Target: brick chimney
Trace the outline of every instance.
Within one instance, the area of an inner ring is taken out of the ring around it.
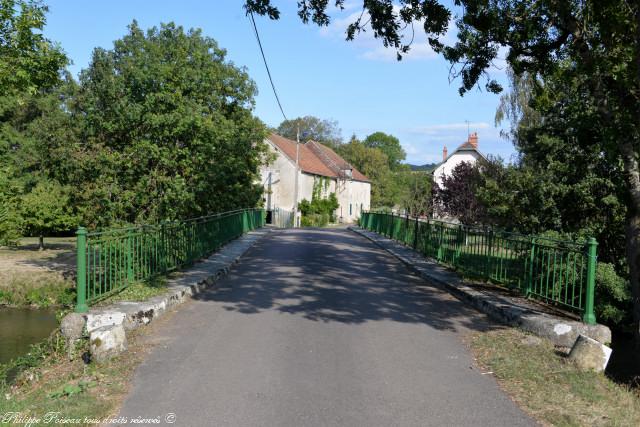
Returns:
[[[475,133],[470,134],[468,138],[468,141],[471,146],[475,149],[479,148],[478,147],[478,139],[477,132],[473,132]]]
[[[445,145],[443,148],[443,161],[445,161],[447,157],[448,151],[447,152],[447,148]]]

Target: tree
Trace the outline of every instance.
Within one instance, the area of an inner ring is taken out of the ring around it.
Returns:
[[[412,216],[429,216],[432,212],[432,179],[428,172],[405,171],[398,174],[401,180],[401,207]]]
[[[127,223],[189,217],[238,208],[255,206],[261,194],[261,187],[256,184],[258,168],[267,149],[263,142],[266,132],[264,125],[252,115],[256,87],[245,71],[226,60],[226,53],[213,39],[203,36],[200,30],[184,31],[182,27],[170,23],[149,29],[145,34],[135,21],[129,27],[129,33],[115,42],[112,50],[95,49],[89,67],[81,73],[76,108],[77,115],[84,123],[80,138],[85,152],[93,154],[80,171],[84,175],[85,197],[83,204],[97,214],[89,219],[93,225],[101,225],[119,220]]]
[[[354,136],[348,143],[340,146],[338,152],[343,158],[366,176],[371,179],[372,183],[371,190],[371,205],[374,208],[387,207],[394,207],[399,201],[399,192],[397,183],[391,170],[390,170],[387,156],[380,150],[376,148],[367,147]]]
[[[39,237],[39,249],[44,250],[44,236],[53,233],[68,231],[77,226],[76,219],[69,201],[69,189],[62,186],[58,183],[54,181],[45,181],[39,183],[28,193],[23,196],[21,202],[21,206],[23,221],[23,225],[28,233]]]
[[[495,116],[495,125],[498,126],[504,122],[510,123],[510,130],[507,132],[501,130],[501,136],[517,144],[521,136],[519,131],[522,129],[528,129],[534,126],[540,125],[542,119],[537,111],[530,106],[536,90],[544,83],[529,73],[524,73],[521,75],[516,75],[510,67],[506,71],[510,86],[510,90],[500,96],[500,101]]]
[[[483,183],[483,177],[479,166],[466,162],[462,162],[455,166],[450,175],[443,176],[441,186],[436,188],[435,209],[439,216],[445,216],[457,218],[462,224],[469,225],[478,225],[484,223],[486,216],[486,208],[481,201],[477,198],[478,189]]]
[[[396,170],[400,167],[400,162],[405,159],[406,155],[397,137],[381,132],[375,132],[364,139],[363,143],[366,147],[378,149],[384,153],[388,157],[389,168],[392,170]]]
[[[276,133],[292,140],[296,141],[299,133],[300,142],[305,142],[309,140],[313,140],[327,145],[335,150],[342,142],[341,131],[336,121],[329,120],[325,120],[312,116],[307,116],[283,121],[276,130]]]
[[[397,49],[400,55],[410,48],[402,39],[402,29],[424,20],[423,27],[430,45],[450,62],[453,76],[461,78],[461,95],[476,86],[482,77],[487,77],[485,88],[493,92],[500,92],[503,88],[486,74],[500,53],[518,77],[526,73],[538,77],[556,76],[566,87],[563,92],[582,108],[582,118],[589,117],[591,127],[598,127],[601,138],[595,141],[598,150],[606,157],[623,165],[626,212],[626,254],[633,296],[636,341],[640,347],[640,52],[640,3],[623,0],[516,1],[512,0],[456,0],[453,5],[462,7],[456,19],[458,41],[452,46],[445,45],[438,37],[446,32],[451,10],[434,0],[402,1],[399,9],[389,0],[363,1],[363,13],[347,28],[347,39],[351,39],[369,23],[373,33],[384,45]],[[330,19],[326,12],[329,3],[324,0],[298,1],[300,18],[305,22],[311,20],[319,25],[329,25]],[[278,19],[279,13],[269,0],[246,0],[246,10]],[[591,137],[579,143],[594,143]],[[344,5],[344,0],[336,0],[339,7]]]
[[[61,48],[45,38],[41,32],[46,22],[45,15],[48,9],[38,0],[0,0],[0,59],[0,93],[4,96],[11,94],[34,94],[40,89],[50,87],[56,84],[59,78],[59,71],[68,64],[68,60]]]

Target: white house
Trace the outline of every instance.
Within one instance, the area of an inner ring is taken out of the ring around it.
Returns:
[[[478,149],[478,137],[476,131],[468,136],[468,140],[461,145],[454,151],[448,155],[446,145],[443,149],[443,161],[437,165],[433,172],[433,177],[434,181],[438,186],[442,186],[443,178],[451,175],[454,168],[462,162],[474,163],[481,159],[487,159]],[[441,215],[437,206],[436,206],[433,214],[434,218],[457,223],[459,219]]]
[[[311,200],[315,183],[320,183],[322,190],[322,195],[326,196],[335,192],[339,205],[335,215],[340,222],[349,223],[355,222],[363,211],[370,210],[371,181],[327,146],[314,141],[298,144],[294,141],[273,133],[265,140],[276,159],[261,168],[261,178],[264,189],[265,208],[269,211],[280,209],[294,212],[296,204],[304,199]],[[298,193],[296,196],[296,177],[298,181]],[[296,149],[298,160],[298,167],[296,171]]]
[[[454,151],[448,155],[446,145],[443,149],[443,161],[438,165],[436,167],[433,172],[434,181],[440,186],[442,185],[444,175],[445,176],[450,176],[454,168],[459,164],[463,162],[475,163],[480,158],[487,159],[478,149],[478,137],[476,131],[468,136],[468,140],[461,145]]]

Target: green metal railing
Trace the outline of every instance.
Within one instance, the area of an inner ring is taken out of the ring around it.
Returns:
[[[433,258],[467,274],[517,289],[526,295],[550,304],[559,306],[581,314],[585,323],[592,324],[596,322],[594,311],[594,296],[597,255],[597,241],[592,237],[586,244],[535,237],[432,220],[424,220],[384,213],[364,212],[360,219],[360,226],[408,245],[425,256]]]
[[[244,209],[181,221],[164,222],[156,225],[146,225],[95,232],[88,232],[81,226],[77,231],[77,312],[86,312],[90,305],[112,294],[120,291],[133,283],[186,266],[214,252],[223,245],[245,233],[264,225],[264,211],[260,209]]]

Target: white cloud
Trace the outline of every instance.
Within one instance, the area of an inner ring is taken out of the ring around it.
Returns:
[[[359,52],[358,57],[369,60],[386,61],[396,61],[397,57],[396,49],[392,47],[384,47],[381,40],[374,37],[372,28],[367,24],[360,33],[356,34],[352,44]],[[438,56],[428,44],[427,37],[423,30],[423,21],[414,22],[414,33],[409,25],[402,33],[403,42],[408,43],[413,39],[409,52],[403,55],[403,60],[426,60],[435,58]],[[322,36],[339,39],[345,39],[347,27],[360,18],[363,23],[367,22],[369,18],[368,14],[359,10],[349,13],[353,8],[353,4],[347,3],[343,12],[334,14],[330,25],[319,30]],[[457,31],[453,20],[451,20],[446,34],[439,39],[446,43],[452,43]],[[394,6],[396,14],[399,10],[399,6]],[[344,16],[346,11],[348,15]]]
[[[441,124],[422,126],[408,129],[408,133],[430,136],[442,135],[444,133],[455,132],[457,134],[466,133],[467,129],[471,132],[476,131],[479,129],[492,129],[493,126],[485,122],[462,122],[458,123]]]

